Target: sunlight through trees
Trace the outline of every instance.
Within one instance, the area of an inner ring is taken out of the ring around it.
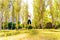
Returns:
[[[27,28],[40,28],[42,29],[47,28],[51,28],[49,27],[54,28],[60,28],[60,2],[59,4],[60,1],[58,0],[0,0],[0,29],[10,29],[8,28],[13,29]],[[31,21],[31,25],[29,27],[28,24],[29,26],[28,21],[28,15],[31,16],[30,21]],[[9,25],[8,26],[8,24],[9,24]]]

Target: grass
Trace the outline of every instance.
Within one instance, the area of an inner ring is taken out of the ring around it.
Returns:
[[[11,36],[24,33],[26,31],[24,30],[1,30],[0,33],[0,37],[9,36]]]
[[[1,38],[1,34],[3,38],[6,34],[7,37],[11,36],[12,38],[13,35],[24,34],[24,33],[27,34],[24,38],[19,38],[19,40],[60,40],[60,29],[33,29],[29,30],[16,30],[18,31],[14,30],[1,30],[0,32],[0,36]]]
[[[28,40],[60,40],[60,29],[36,29],[32,30],[29,30],[28,36],[24,39],[21,40],[23,40],[27,39]]]

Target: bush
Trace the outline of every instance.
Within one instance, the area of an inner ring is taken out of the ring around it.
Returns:
[[[50,29],[52,28],[52,24],[53,23],[49,22],[47,23],[45,28]]]
[[[5,22],[4,21],[4,26],[3,24],[1,28],[3,29],[7,29],[8,28],[8,24]]]
[[[15,29],[16,27],[16,23],[9,22],[8,25],[8,29]],[[22,27],[21,25],[20,27],[20,22],[18,22],[18,29],[21,29]]]
[[[17,24],[10,22],[8,24],[8,29],[15,29],[16,26],[15,25]]]
[[[58,24],[55,29],[56,29],[60,28],[60,24]]]
[[[18,23],[18,29],[22,29],[22,24],[21,26],[19,21]]]
[[[19,24],[18,29],[22,29],[22,25],[21,27]]]
[[[1,28],[3,29],[7,29],[9,27],[3,26],[5,27],[2,26]]]
[[[32,26],[28,26],[28,29],[32,29],[33,27]]]

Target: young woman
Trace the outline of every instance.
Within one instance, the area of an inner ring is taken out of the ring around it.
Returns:
[[[31,18],[29,14],[28,17],[28,24],[31,24]]]

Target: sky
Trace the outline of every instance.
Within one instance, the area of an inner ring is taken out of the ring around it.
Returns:
[[[29,14],[31,17],[31,22],[33,18],[33,0],[22,0],[22,4],[21,2],[22,7],[25,3],[28,3],[28,10]],[[21,24],[23,22],[22,18],[21,20],[20,18]]]
[[[31,17],[31,22],[33,18],[33,0],[22,0],[21,6],[22,6],[26,3],[28,3],[28,10],[29,14]],[[21,23],[23,23],[23,19],[20,19]],[[21,12],[23,13],[22,10]],[[23,14],[22,13],[22,15],[23,15]]]
[[[31,21],[33,18],[33,7],[32,3],[33,5],[33,0],[22,0],[22,3],[28,3],[28,10],[30,17],[31,15]]]
[[[33,5],[33,0],[29,0],[31,1],[28,0],[28,6],[29,13],[33,18],[33,6],[32,3]]]

